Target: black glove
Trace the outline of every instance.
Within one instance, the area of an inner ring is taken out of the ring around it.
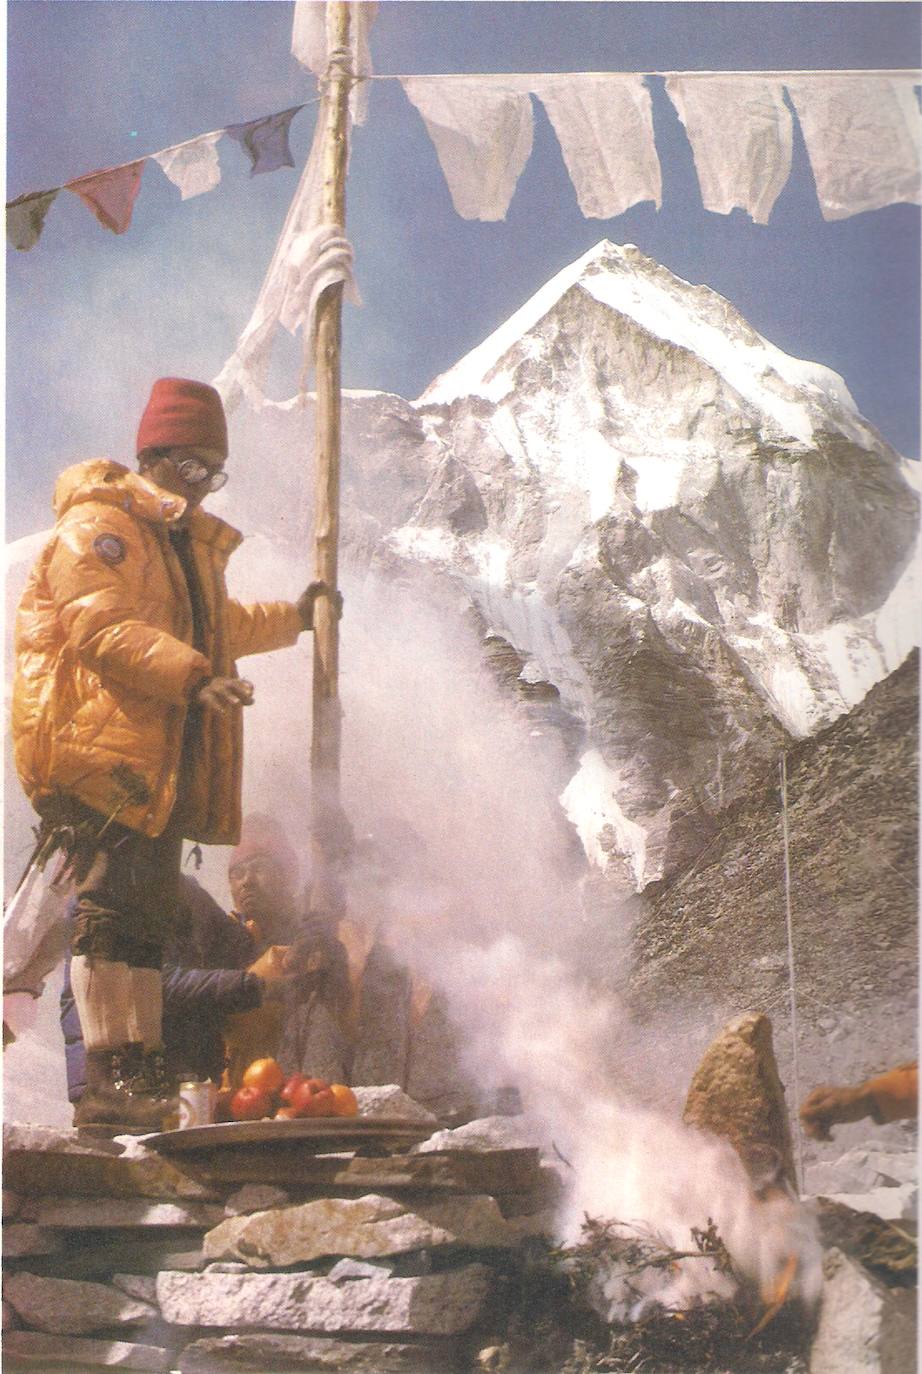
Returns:
[[[313,630],[313,616],[314,606],[318,598],[322,595],[330,595],[326,582],[316,580],[311,582],[296,602],[304,630]],[[337,590],[332,593],[333,605],[337,620],[341,618],[343,607],[343,597],[341,592]]]

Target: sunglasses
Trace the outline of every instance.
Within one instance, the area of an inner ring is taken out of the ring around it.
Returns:
[[[222,488],[228,480],[228,474],[224,471],[215,471],[209,468],[206,464],[195,458],[190,458],[177,463],[171,459],[170,460],[180,477],[191,486],[205,485],[208,491],[214,492]]]

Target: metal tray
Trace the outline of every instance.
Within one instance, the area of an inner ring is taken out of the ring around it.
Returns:
[[[377,1148],[385,1151],[405,1149],[428,1138],[438,1127],[437,1123],[423,1123],[400,1117],[332,1117],[283,1120],[270,1119],[212,1124],[168,1131],[142,1137],[145,1145],[163,1154],[182,1154],[224,1147],[260,1144],[274,1145],[295,1143],[314,1153],[353,1149]]]

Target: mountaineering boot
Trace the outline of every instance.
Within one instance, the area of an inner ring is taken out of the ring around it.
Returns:
[[[144,1073],[144,1055],[142,1046],[135,1044],[119,1047],[119,1049],[87,1050],[87,1088],[74,1111],[74,1126],[82,1129],[97,1130],[110,1134],[159,1132],[163,1127],[164,1120],[175,1109],[175,1102],[149,1091]]]

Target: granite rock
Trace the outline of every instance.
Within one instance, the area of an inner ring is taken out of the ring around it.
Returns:
[[[330,1270],[326,1276],[330,1282],[343,1282],[366,1278],[377,1278],[391,1274],[394,1266],[385,1260],[360,1260],[348,1257],[339,1260]]]
[[[88,1138],[74,1130],[5,1122],[3,1129],[4,1176],[10,1186],[24,1193],[70,1195],[99,1195],[119,1197],[214,1199],[214,1191],[136,1141],[128,1154],[120,1142]]]
[[[858,1212],[870,1212],[888,1221],[915,1221],[918,1213],[918,1187],[913,1183],[907,1183],[899,1186],[874,1188],[864,1193],[851,1193],[825,1194],[832,1200],[846,1205]]]
[[[58,1334],[79,1335],[118,1325],[129,1325],[144,1322],[157,1316],[156,1308],[145,1302],[141,1302],[108,1285],[37,1276],[23,1271],[7,1277],[3,1294],[25,1324],[41,1331]]]
[[[303,1273],[230,1275],[164,1273],[158,1276],[157,1291],[163,1318],[178,1325],[229,1328],[260,1328],[309,1332],[355,1332],[372,1331],[443,1336],[456,1335],[470,1328],[479,1319],[491,1287],[491,1271],[483,1265],[473,1265],[421,1278],[379,1278],[339,1284]]]
[[[135,1227],[147,1229],[160,1228],[208,1229],[224,1219],[224,1208],[213,1204],[197,1202],[169,1203],[137,1198],[105,1198],[50,1198],[43,1200],[37,1209],[36,1218],[40,1225],[65,1229],[101,1229]]]
[[[878,1150],[865,1147],[854,1147],[835,1160],[825,1160],[811,1164],[807,1170],[807,1183],[812,1194],[834,1195],[853,1192],[862,1193],[878,1187],[888,1187],[918,1181],[918,1162],[915,1152],[909,1151],[898,1153]]]
[[[824,1282],[818,1324],[810,1355],[809,1374],[907,1374],[916,1367],[916,1293],[912,1289],[887,1287],[858,1262],[833,1247],[824,1258]]]
[[[411,1148],[413,1153],[422,1153],[458,1150],[485,1152],[495,1150],[522,1149],[533,1148],[537,1145],[534,1132],[522,1117],[492,1116],[477,1119],[457,1128],[437,1131],[425,1141]]]
[[[248,1184],[235,1191],[225,1202],[225,1215],[231,1217],[282,1206],[289,1202],[289,1195],[284,1189],[267,1184]]]
[[[428,1344],[406,1344],[392,1341],[348,1342],[328,1338],[266,1333],[249,1335],[233,1334],[196,1340],[186,1347],[179,1358],[179,1374],[247,1374],[266,1374],[267,1370],[341,1371],[345,1374],[428,1374],[450,1367],[450,1354],[445,1347]]]
[[[3,1258],[8,1260],[59,1253],[64,1248],[61,1239],[53,1232],[29,1222],[15,1222],[3,1226]]]
[[[59,1366],[67,1370],[96,1366],[107,1368],[124,1368],[149,1374],[164,1374],[172,1368],[172,1357],[167,1349],[144,1344],[96,1340],[45,1334],[33,1331],[11,1332],[4,1340],[4,1353],[7,1358],[38,1366],[41,1371]]]
[[[354,1088],[358,1107],[358,1115],[362,1117],[397,1117],[412,1121],[437,1123],[437,1117],[411,1098],[396,1083],[377,1086],[358,1086]]]
[[[156,1279],[154,1275],[114,1273],[111,1280],[114,1287],[132,1297],[155,1306],[157,1301],[156,1294]]]
[[[313,1260],[326,1255],[343,1255],[361,1259],[445,1246],[463,1246],[471,1248],[515,1248],[519,1234],[504,1220],[494,1199],[486,1196],[442,1199],[410,1206],[380,1195],[370,1194],[356,1199],[325,1199],[227,1220],[205,1236],[202,1248],[211,1259],[241,1259],[252,1265],[278,1267]]]
[[[683,1118],[686,1124],[728,1139],[741,1158],[757,1188],[781,1175],[795,1187],[791,1138],[783,1089],[773,1050],[771,1021],[762,1014],[747,1014],[729,1023],[707,1049],[694,1075],[687,1096]]]
[[[2,1219],[5,1221],[15,1218],[19,1211],[21,1203],[21,1200],[18,1194],[11,1190],[4,1188],[2,1191]]]

